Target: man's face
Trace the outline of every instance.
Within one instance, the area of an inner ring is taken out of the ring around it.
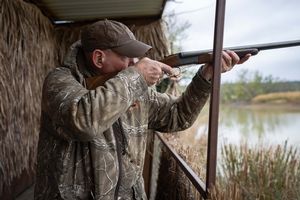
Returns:
[[[102,63],[103,67],[100,70],[102,74],[117,72],[121,71],[125,69],[129,66],[134,64],[133,62],[133,58],[131,58],[117,54],[117,53],[111,50],[105,50],[103,51],[105,55],[104,55]]]

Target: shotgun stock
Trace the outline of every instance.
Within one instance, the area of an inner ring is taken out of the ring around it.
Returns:
[[[211,63],[213,55],[212,54],[213,50],[202,50],[200,51],[196,51],[182,52],[170,55],[159,61],[164,63],[174,68],[177,68],[183,65],[202,64],[207,63]],[[242,46],[226,48],[223,50],[230,50],[235,51],[240,58],[244,57],[247,54],[256,55],[259,51],[273,49],[291,47],[296,46],[300,46],[300,40],[295,40],[291,41],[279,42],[274,43],[270,43],[254,45]],[[115,76],[117,73],[109,74],[94,77],[90,77],[86,79],[87,89],[94,89],[99,86],[103,85],[107,80]]]

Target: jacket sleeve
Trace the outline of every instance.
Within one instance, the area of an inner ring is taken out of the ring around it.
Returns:
[[[199,114],[206,102],[209,96],[210,92],[211,84],[203,78],[198,72],[194,77],[192,81],[188,86],[185,91],[181,96],[177,97],[172,96],[164,93],[159,93],[151,90],[150,99],[149,122],[149,128],[155,130],[163,132],[169,132],[180,131],[189,128],[194,122],[197,118]]]
[[[121,72],[115,77],[107,81],[104,86],[100,86],[94,90],[88,90],[76,80],[68,68],[62,68],[57,68],[46,77],[43,88],[42,107],[42,112],[47,114],[50,119],[51,119],[52,127],[55,127],[57,133],[66,134],[65,137],[75,140],[88,141],[93,139],[106,130],[129,108],[137,97],[143,95],[147,89],[147,84],[138,72],[132,67],[127,68]]]

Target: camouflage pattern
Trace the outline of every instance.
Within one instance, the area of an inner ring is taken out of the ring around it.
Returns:
[[[176,98],[166,94],[159,93],[148,87],[144,79],[133,66],[122,71],[115,77],[107,81],[104,86],[100,86],[94,90],[87,90],[84,78],[92,76],[94,72],[77,64],[81,59],[80,41],[72,46],[63,66],[55,69],[46,77],[43,88],[40,136],[38,150],[38,161],[35,192],[35,200],[72,199],[95,199],[99,200],[126,199],[147,199],[145,194],[142,173],[144,161],[147,136],[150,131],[170,132],[183,130],[191,126],[207,100],[211,85],[197,74],[182,96]]]

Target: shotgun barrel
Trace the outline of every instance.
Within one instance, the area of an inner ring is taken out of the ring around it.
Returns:
[[[197,64],[208,63],[212,61],[212,50],[201,50],[199,51],[192,51],[182,52],[170,55],[163,59],[161,62],[168,64],[173,67],[178,67],[183,65],[192,64]],[[234,47],[224,48],[224,50],[232,50],[236,52],[239,56],[241,58],[247,54],[256,55],[259,51],[266,50],[274,49],[291,47],[296,46],[300,46],[300,40],[293,40],[291,41],[279,42],[260,44],[254,45],[238,46]]]

